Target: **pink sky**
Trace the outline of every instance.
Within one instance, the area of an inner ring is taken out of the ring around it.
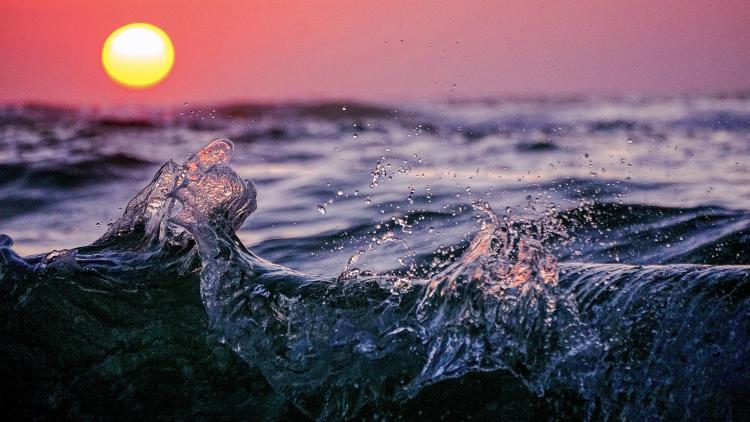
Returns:
[[[561,1],[307,1],[303,0],[191,1],[60,1],[2,1],[0,8],[0,103],[33,101],[79,104],[165,103],[326,98],[348,98],[386,101],[428,98],[587,93],[670,93],[749,90],[750,86],[750,4],[747,0],[619,1],[597,0]],[[159,85],[144,91],[134,91],[117,85],[106,76],[100,62],[100,49],[108,34],[121,25],[138,21],[152,23],[164,29],[172,38],[176,54],[174,71]]]

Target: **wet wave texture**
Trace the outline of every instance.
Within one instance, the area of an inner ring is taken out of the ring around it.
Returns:
[[[257,407],[276,418],[297,412],[321,420],[347,419],[363,415],[407,415],[420,405],[420,397],[452,390],[454,384],[481,380],[480,373],[490,373],[511,395],[493,403],[496,415],[597,419],[662,417],[731,418],[747,404],[750,313],[750,269],[740,266],[559,264],[543,244],[567,234],[562,219],[517,221],[495,214],[485,201],[472,206],[482,216],[479,231],[451,254],[404,272],[376,273],[354,267],[360,255],[354,255],[338,278],[308,276],[265,260],[245,249],[235,232],[257,207],[256,188],[226,165],[233,153],[232,142],[221,140],[207,145],[181,165],[169,161],[129,203],[123,215],[91,246],[23,258],[13,252],[10,236],[1,237],[3,315],[8,322],[3,332],[5,388],[12,393],[5,408],[26,416],[98,417],[104,411],[99,400],[88,397],[92,385],[115,377],[115,403],[128,403],[152,388],[159,394],[165,384],[189,384],[164,396],[180,401],[204,389],[211,390],[188,415],[216,417],[216,401],[234,385],[245,399],[234,411]],[[147,399],[120,415],[130,418],[151,407]],[[245,384],[256,367],[268,384]],[[172,383],[151,380],[152,372],[171,374]],[[530,408],[504,405],[511,398],[526,402]],[[195,311],[197,296],[206,314]],[[225,381],[215,378],[235,370]],[[474,414],[487,418],[485,407]],[[163,406],[164,416],[176,414]],[[170,363],[159,365],[168,353]]]

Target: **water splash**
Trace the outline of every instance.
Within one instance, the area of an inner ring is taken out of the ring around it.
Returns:
[[[555,220],[519,222],[494,214],[487,203],[479,202],[474,205],[486,215],[480,228],[464,252],[454,261],[426,279],[372,274],[351,268],[365,251],[354,255],[339,279],[314,278],[268,263],[243,248],[227,225],[204,225],[194,232],[203,262],[201,289],[213,325],[239,355],[260,368],[271,384],[309,415],[322,420],[353,417],[366,404],[408,400],[428,385],[474,371],[508,370],[539,396],[554,397],[570,390],[587,403],[581,414],[632,417],[647,415],[637,402],[622,399],[620,391],[601,387],[608,376],[619,373],[616,383],[634,388],[626,368],[636,362],[620,358],[613,363],[606,358],[623,354],[623,341],[608,334],[617,321],[598,317],[601,308],[588,306],[570,287],[570,281],[561,284],[556,261],[545,249],[541,240],[562,234]],[[620,288],[626,297],[644,288],[659,285],[657,274],[631,269],[647,281]],[[628,312],[635,318],[651,318],[650,308],[638,309],[628,303],[607,305]],[[629,326],[620,324],[620,338],[640,333]],[[659,355],[659,340],[644,347]],[[651,390],[670,382],[651,380]],[[689,271],[667,271],[671,278]],[[648,412],[665,403],[654,401]],[[396,240],[387,234],[383,242]],[[635,352],[628,342],[626,352]],[[680,313],[675,309],[671,318]]]
[[[251,254],[236,240],[233,230],[256,206],[243,206],[255,193],[226,165],[232,145],[221,141],[218,155],[216,142],[189,159],[176,178],[172,194],[183,206],[171,221],[187,229],[194,237],[202,260],[201,293],[211,322],[228,344],[249,362],[260,367],[273,386],[310,415],[319,418],[343,418],[355,415],[366,403],[405,400],[415,396],[424,386],[476,370],[508,369],[518,374],[541,395],[545,380],[561,360],[552,356],[576,356],[596,344],[581,326],[574,306],[556,295],[557,276],[554,259],[546,253],[539,242],[508,229],[485,203],[476,205],[489,216],[461,258],[428,280],[375,275],[350,268],[367,249],[353,256],[339,279],[317,279],[274,265]],[[389,232],[375,244],[398,240]],[[566,341],[553,342],[550,336],[563,336]],[[532,351],[526,350],[530,340],[538,346]]]
[[[655,267],[572,264],[559,265],[543,244],[547,236],[557,235],[555,225],[498,216],[482,201],[474,205],[485,214],[480,228],[460,255],[436,267],[436,271],[423,278],[354,272],[350,261],[343,277],[326,279],[305,275],[261,259],[244,247],[234,232],[257,206],[255,188],[228,167],[233,145],[225,139],[210,143],[180,166],[170,160],[132,201],[106,234],[91,246],[24,259],[13,253],[11,238],[0,235],[0,288],[14,298],[25,290],[12,287],[25,280],[68,277],[86,294],[97,295],[138,291],[127,277],[128,270],[147,268],[160,274],[186,274],[195,270],[197,252],[200,269],[200,294],[212,329],[235,353],[260,370],[272,386],[312,418],[331,420],[351,418],[370,402],[378,408],[413,398],[426,386],[475,371],[507,371],[556,408],[570,406],[569,396],[582,405],[573,413],[585,419],[643,419],[654,415],[729,418],[748,391],[750,272],[746,267],[673,266]],[[155,277],[161,283],[171,277]]]

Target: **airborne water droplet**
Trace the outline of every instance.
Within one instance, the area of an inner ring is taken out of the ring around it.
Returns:
[[[317,209],[320,214],[325,214],[327,210],[326,211],[326,206],[323,204],[319,205],[318,205]]]

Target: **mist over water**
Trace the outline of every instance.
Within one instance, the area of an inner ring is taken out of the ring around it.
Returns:
[[[10,409],[30,416],[100,417],[110,404],[122,418],[159,411],[165,417],[293,417],[299,413],[328,420],[358,416],[449,417],[451,411],[482,419],[501,417],[581,419],[703,417],[733,419],[748,403],[748,291],[747,246],[750,208],[750,99],[740,96],[691,96],[658,98],[495,100],[384,105],[346,102],[206,107],[118,111],[7,107],[0,112],[0,231],[12,237],[1,241],[0,287],[5,385]],[[231,138],[234,144],[225,155],[222,142],[200,150],[210,139]],[[161,382],[147,375],[155,371],[169,376]],[[17,381],[27,368],[37,368],[26,380]]]

